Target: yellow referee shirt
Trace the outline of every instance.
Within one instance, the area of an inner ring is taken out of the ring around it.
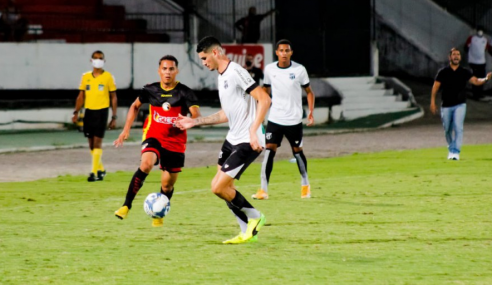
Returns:
[[[114,77],[108,71],[104,71],[102,74],[97,77],[93,77],[92,70],[83,74],[80,82],[79,90],[85,91],[85,109],[97,110],[107,108],[110,106],[110,97],[109,93],[117,90],[115,83]]]

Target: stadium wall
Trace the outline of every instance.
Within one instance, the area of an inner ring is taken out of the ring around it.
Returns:
[[[207,89],[216,90],[217,72],[211,72],[203,66],[195,51],[197,45],[179,44],[130,43],[126,44],[76,44],[54,43],[0,43],[0,61],[2,65],[0,72],[0,90],[71,90],[78,89],[82,73],[92,70],[89,58],[94,50],[102,50],[105,54],[106,60],[105,69],[114,75],[118,89],[140,89],[143,85],[160,80],[157,71],[159,59],[164,55],[171,54],[178,59],[180,73],[177,78],[191,88],[197,90]],[[256,45],[263,47],[263,65],[273,62],[273,52],[271,44]],[[254,46],[244,46],[244,49],[237,49],[233,55],[229,52],[226,44],[227,55],[241,61],[248,48]]]

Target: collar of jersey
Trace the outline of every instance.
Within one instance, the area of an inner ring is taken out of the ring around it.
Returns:
[[[96,77],[95,77],[93,72],[91,72],[91,76],[92,74],[93,78],[98,78]],[[103,75],[105,71],[104,69],[99,76]]]
[[[222,73],[219,72],[220,75],[223,75],[225,73],[229,66],[231,62],[232,61],[229,61],[226,67]]]
[[[175,86],[169,89],[164,88],[162,84],[162,82],[160,82],[160,86],[162,90],[163,89],[165,91],[169,91],[174,89],[179,83],[179,81],[176,81],[176,82]]]
[[[280,67],[278,61],[277,63],[277,67],[280,69],[287,69],[291,67],[292,65],[292,61],[290,61],[290,64],[286,67]]]

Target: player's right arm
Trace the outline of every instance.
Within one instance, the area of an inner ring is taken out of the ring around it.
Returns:
[[[80,110],[84,105],[85,99],[85,91],[83,90],[79,90],[79,94],[77,97],[75,107],[72,118],[72,122],[75,123],[77,123],[78,118],[78,114]]]
[[[204,117],[191,118],[183,115],[179,114],[178,120],[176,122],[176,126],[182,130],[185,130],[191,128],[195,126],[204,125],[212,125],[224,123],[228,121],[227,116],[226,116],[224,111],[221,109],[220,111],[211,115]]]
[[[140,108],[142,104],[139,98],[137,98],[133,103],[129,109],[128,113],[127,114],[125,125],[122,131],[119,136],[113,143],[114,147],[118,147],[123,145],[123,141],[127,139],[129,136],[130,130],[133,123],[138,114]]]
[[[431,110],[432,114],[436,114],[437,112],[437,108],[435,104],[435,101],[437,93],[441,85],[441,82],[437,81],[434,81],[434,82],[431,93],[430,112]]]

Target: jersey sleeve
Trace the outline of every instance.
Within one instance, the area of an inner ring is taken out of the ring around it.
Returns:
[[[141,90],[139,94],[138,98],[141,103],[149,103],[149,92],[146,87],[145,85]]]
[[[235,76],[234,76],[236,84],[247,93],[249,93],[258,85],[251,76],[248,71],[243,68],[239,66],[238,66],[234,68]]]
[[[309,77],[306,70],[304,66],[302,66],[302,69],[299,76],[299,80],[302,87],[305,88],[309,86],[310,82]]]
[[[85,91],[84,80],[84,73],[81,78],[79,86],[79,90]]]
[[[272,86],[271,85],[270,75],[269,72],[268,68],[265,68],[263,80],[263,86],[268,87]]]
[[[443,82],[444,78],[442,77],[444,77],[443,73],[443,69],[440,69],[437,74],[435,78],[435,81],[439,82]]]
[[[109,91],[112,92],[116,91],[117,89],[115,82],[114,76],[112,74],[109,78],[108,87],[109,87]]]
[[[189,108],[193,106],[198,106],[198,100],[194,92],[190,89],[185,93],[186,106]]]

